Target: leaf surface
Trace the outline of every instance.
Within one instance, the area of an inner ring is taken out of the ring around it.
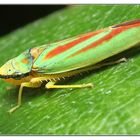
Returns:
[[[80,76],[74,77],[61,83],[66,84],[94,83],[94,88],[72,89],[59,89],[47,90],[43,87],[38,89],[30,89],[24,88],[22,102],[23,100],[22,107],[12,114],[10,116],[7,112],[10,108],[16,105],[18,92],[18,88],[7,90],[8,84],[1,80],[0,83],[0,130],[1,135],[8,134],[42,134],[46,135],[63,134],[85,134],[89,135],[104,134],[140,134],[140,111],[139,109],[140,103],[140,50],[139,47],[121,53],[119,57],[127,57],[128,61],[127,62],[102,68]],[[39,20],[20,29],[0,39],[0,63],[1,65],[10,59],[18,55],[28,48],[36,47],[45,44],[61,40],[66,38],[96,30],[112,25],[121,23],[130,20],[136,19],[140,17],[140,5],[79,5],[77,6],[70,6],[63,10],[54,13],[49,16]],[[110,59],[112,60],[119,56],[114,56]]]

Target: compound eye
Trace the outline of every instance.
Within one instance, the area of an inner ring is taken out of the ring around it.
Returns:
[[[8,73],[12,72],[11,71],[11,69],[8,69]]]

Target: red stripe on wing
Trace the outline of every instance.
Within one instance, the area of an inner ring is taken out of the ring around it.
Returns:
[[[60,54],[64,52],[78,44],[81,43],[81,42],[86,40],[104,31],[103,28],[102,30],[94,31],[96,32],[91,32],[82,36],[77,39],[62,46],[59,46],[48,53],[44,58],[44,60],[52,58],[52,57]]]
[[[73,57],[80,54],[81,53],[82,53],[89,50],[90,49],[91,49],[100,45],[104,42],[111,40],[113,37],[128,29],[133,28],[139,26],[140,26],[140,22],[133,24],[126,24],[125,27],[123,23],[123,26],[120,26],[117,28],[112,29],[112,32],[98,40],[89,45],[82,49],[74,53],[67,58]]]

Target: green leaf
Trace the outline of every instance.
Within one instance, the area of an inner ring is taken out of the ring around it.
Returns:
[[[140,67],[139,69],[140,61],[140,49],[137,47],[121,54],[121,55],[112,57],[111,60],[118,58],[125,57],[129,58],[127,62],[102,68],[90,72],[81,76],[73,77],[68,80],[63,82],[63,84],[68,84],[93,83],[95,88],[71,89],[63,89],[47,90],[43,87],[36,89],[32,89],[24,88],[22,102],[22,107],[12,114],[10,116],[7,111],[17,103],[18,88],[7,90],[8,84],[1,80],[0,85],[0,133],[3,134],[91,134],[140,134],[140,113],[139,109],[140,103]],[[0,64],[4,63],[8,60],[18,55],[28,48],[30,48],[57,41],[70,37],[99,29],[126,21],[136,19],[140,17],[140,5],[80,5],[78,6],[71,6],[63,10],[57,12],[47,17],[37,21],[22,28],[0,39]]]

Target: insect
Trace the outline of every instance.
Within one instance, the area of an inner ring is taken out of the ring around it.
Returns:
[[[42,81],[46,81],[45,87],[49,89],[50,88],[75,88],[92,87],[92,83],[77,85],[55,85],[55,83],[65,77],[69,77],[88,70],[100,67],[102,66],[98,63],[105,59],[110,57],[123,51],[135,46],[140,43],[140,19],[130,21],[116,25],[112,26],[99,30],[74,37],[61,41],[47,45],[42,46],[29,49],[25,51],[21,54],[5,63],[0,69],[0,78],[1,78],[8,82],[16,85],[20,85],[18,97],[18,104],[13,108],[9,111],[10,113],[14,111],[21,106],[21,99],[22,95],[23,87],[36,88],[41,86]],[[111,63],[106,63],[104,65],[113,64]],[[120,60],[124,62],[124,59]],[[116,63],[121,62],[117,61]]]

